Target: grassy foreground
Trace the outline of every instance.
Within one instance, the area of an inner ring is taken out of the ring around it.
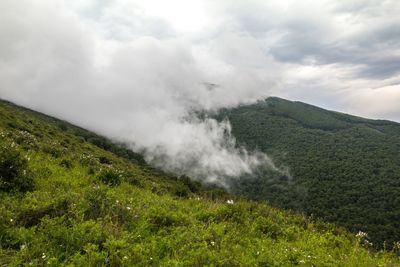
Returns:
[[[399,259],[393,252],[371,252],[367,238],[362,234],[355,236],[338,227],[254,202],[234,198],[220,190],[206,188],[183,177],[179,178],[164,174],[146,165],[139,155],[130,152],[96,135],[58,120],[0,101],[0,266],[297,266],[400,266]]]

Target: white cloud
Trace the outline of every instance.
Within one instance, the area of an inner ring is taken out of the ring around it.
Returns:
[[[230,135],[230,127],[228,122],[219,123],[212,119],[198,120],[191,115],[193,111],[211,110],[244,102],[249,102],[268,95],[269,87],[274,85],[275,75],[268,74],[268,67],[274,73],[272,66],[261,66],[266,72],[257,72],[250,64],[255,57],[245,47],[258,48],[254,39],[234,36],[235,39],[217,38],[212,41],[212,45],[193,44],[183,37],[177,36],[165,39],[157,36],[143,36],[124,39],[112,39],[112,35],[105,35],[85,19],[81,19],[61,2],[47,2],[37,3],[14,1],[3,5],[3,19],[6,23],[1,32],[2,39],[10,38],[8,42],[3,42],[0,52],[0,93],[2,97],[65,119],[129,144],[136,150],[144,150],[148,160],[168,170],[191,175],[196,178],[223,184],[225,176],[238,176],[252,171],[256,166],[270,163],[266,156],[236,148],[234,139]],[[239,61],[230,61],[232,53],[241,56]],[[232,47],[232,51],[224,52],[221,47]],[[208,87],[207,83],[218,83],[215,88]],[[272,58],[266,57],[262,61],[273,63]],[[99,23],[105,26],[104,19],[100,17]]]
[[[332,1],[205,1],[164,1],[91,0],[79,1],[46,0],[40,1],[6,0],[0,2],[0,97],[46,112],[115,138],[129,142],[137,149],[146,149],[148,158],[157,164],[163,159],[164,168],[188,172],[192,175],[210,179],[220,176],[246,173],[259,163],[269,161],[257,154],[249,154],[234,147],[233,139],[229,135],[229,125],[210,120],[204,121],[195,120],[190,115],[193,111],[210,110],[251,102],[273,94],[317,104],[324,107],[363,115],[400,120],[398,101],[398,78],[400,67],[398,1],[348,1],[344,3]]]

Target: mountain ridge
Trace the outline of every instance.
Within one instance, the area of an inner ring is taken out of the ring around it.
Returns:
[[[243,105],[237,108],[225,109],[215,116],[219,120],[226,118],[231,122],[232,132],[239,144],[249,149],[259,150],[268,154],[275,160],[277,165],[289,168],[292,178],[289,183],[286,178],[268,173],[256,173],[256,179],[242,178],[233,187],[234,192],[258,200],[266,200],[279,207],[292,209],[322,218],[341,225],[354,232],[361,230],[369,233],[376,246],[388,245],[400,239],[399,225],[400,215],[396,208],[400,205],[400,140],[400,123],[381,120],[372,120],[327,110],[299,102],[294,102],[277,98],[270,98],[251,105]]]
[[[262,204],[234,197],[223,191],[203,187],[185,177],[169,176],[146,165],[116,154],[90,142],[90,138],[98,135],[88,132],[83,136],[70,124],[0,101],[0,266],[41,266],[45,265],[56,266],[215,266],[290,266],[294,265],[337,266],[400,266],[399,259],[390,251],[373,252],[364,234],[353,235],[338,227],[291,212],[281,210]]]

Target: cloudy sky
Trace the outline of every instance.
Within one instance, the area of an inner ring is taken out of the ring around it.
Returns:
[[[326,108],[362,116],[400,121],[400,1],[368,0],[327,1],[251,0],[247,1],[175,0],[164,1],[146,0],[1,0],[0,5],[0,97],[54,115],[121,141],[130,142],[133,149],[146,149],[149,161],[162,162],[168,170],[194,170],[193,176],[207,176],[210,180],[220,175],[234,175],[251,171],[252,167],[268,160],[267,156],[235,148],[234,140],[229,136],[229,122],[218,123],[212,120],[200,121],[190,115],[193,111],[210,110],[252,102],[273,95],[314,104]],[[193,165],[202,165],[197,170]]]

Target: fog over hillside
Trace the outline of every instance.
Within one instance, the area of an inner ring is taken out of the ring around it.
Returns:
[[[351,1],[346,4],[335,4],[331,1],[323,1],[318,4],[272,1],[267,4],[262,1],[253,1],[247,5],[232,1],[221,1],[217,4],[210,1],[77,1],[46,0],[42,1],[12,0],[0,2],[0,97],[67,120],[117,140],[127,142],[135,150],[144,151],[148,160],[166,169],[213,181],[218,177],[237,176],[250,172],[259,165],[272,163],[266,155],[236,147],[228,121],[219,123],[212,119],[201,120],[193,116],[194,112],[235,106],[241,103],[250,103],[273,94],[314,102],[323,106],[363,115],[399,119],[399,72],[398,35],[395,31],[399,23],[396,15],[399,8],[397,1]]]

